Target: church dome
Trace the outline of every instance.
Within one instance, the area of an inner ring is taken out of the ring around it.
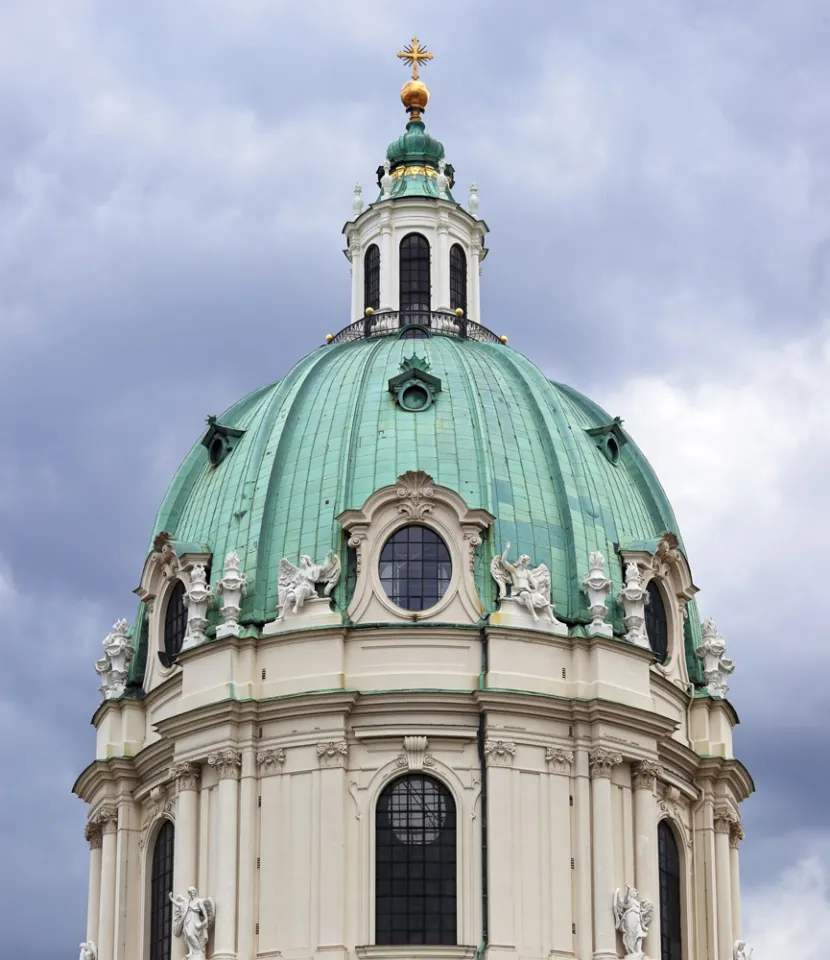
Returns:
[[[549,381],[532,362],[506,345],[435,334],[419,340],[388,336],[322,346],[300,361],[284,378],[245,397],[214,421],[178,470],[158,514],[153,533],[168,532],[177,544],[199,544],[218,558],[235,550],[248,577],[248,593],[242,604],[242,623],[259,624],[276,616],[280,558],[323,555],[333,546],[347,558],[346,535],[336,519],[343,511],[359,509],[374,490],[389,485],[408,470],[421,470],[462,496],[469,507],[487,510],[493,517],[476,571],[476,586],[486,615],[496,608],[496,587],[487,565],[509,540],[517,551],[549,564],[556,614],[574,627],[591,622],[581,584],[593,550],[608,557],[615,595],[623,573],[615,551],[653,548],[664,532],[678,530],[672,509],[649,463],[615,419],[573,388]],[[427,376],[428,396],[423,408],[412,408],[390,385],[408,368]],[[353,579],[344,561],[345,574],[334,594],[336,608],[346,611]],[[693,602],[689,641],[700,633]],[[215,455],[217,442],[230,448],[222,457]],[[698,671],[693,656],[687,658],[692,672]],[[218,439],[216,431],[231,433],[230,439]],[[619,610],[616,629],[624,633]],[[212,579],[222,577],[218,563]]]

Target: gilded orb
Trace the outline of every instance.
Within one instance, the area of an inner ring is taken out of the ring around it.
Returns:
[[[502,335],[499,339],[501,343],[505,345],[509,342],[507,336]]]
[[[366,307],[365,310],[365,315],[368,316],[372,316],[375,310],[371,307]]]
[[[429,101],[429,90],[425,83],[419,80],[411,80],[403,85],[401,92],[401,100],[408,111],[420,113],[424,111]]]
[[[463,308],[459,307],[455,309],[455,313],[457,317],[462,317],[464,313]]]
[[[328,334],[327,334],[325,339],[327,344],[332,342],[334,339],[334,335],[330,333]]]

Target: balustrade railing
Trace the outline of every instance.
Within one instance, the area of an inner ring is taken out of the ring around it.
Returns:
[[[331,342],[343,343],[372,338],[397,335],[403,330],[412,329],[412,336],[417,336],[417,329],[421,328],[437,334],[482,342],[499,343],[502,339],[487,328],[464,317],[448,311],[403,311],[379,310],[346,327],[334,336]]]

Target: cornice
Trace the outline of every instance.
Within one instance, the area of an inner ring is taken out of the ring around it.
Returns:
[[[97,793],[108,785],[115,784],[127,784],[127,789],[131,791],[139,783],[139,774],[135,767],[135,758],[122,758],[118,757],[105,760],[95,760],[84,769],[75,782],[71,792],[87,803],[92,803]],[[110,795],[110,801],[115,799]]]
[[[755,791],[754,781],[745,766],[738,759],[729,759],[709,757],[702,758],[696,776],[697,780],[710,779],[717,783],[726,783],[738,802],[745,800]]]

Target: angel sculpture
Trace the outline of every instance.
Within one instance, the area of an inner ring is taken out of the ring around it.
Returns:
[[[535,622],[540,619],[536,611],[543,609],[551,623],[558,623],[551,600],[551,579],[548,567],[543,563],[532,569],[530,567],[531,561],[529,555],[521,555],[514,565],[506,559],[512,543],[508,541],[502,555],[493,557],[491,564],[491,574],[498,584],[500,601],[507,596],[507,587],[510,586],[510,595],[528,609]]]
[[[742,940],[737,940],[735,943],[733,955],[733,960],[752,960],[753,954],[754,953],[753,949],[747,946],[746,941]]]
[[[625,960],[642,960],[646,957],[642,949],[643,941],[648,934],[648,929],[654,913],[654,906],[652,902],[644,898],[640,901],[637,889],[628,885],[624,896],[618,887],[615,892],[613,906],[616,929],[621,932],[624,946],[627,952]]]
[[[178,937],[183,936],[188,950],[185,960],[206,960],[206,951],[209,927],[213,925],[215,917],[215,904],[212,898],[199,898],[195,887],[189,887],[188,898],[169,894],[173,907],[173,934]]]
[[[97,960],[97,950],[95,944],[91,941],[86,941],[80,944],[80,955],[79,960]]]
[[[329,597],[339,581],[341,573],[341,563],[338,555],[329,550],[322,565],[315,564],[308,555],[301,556],[299,569],[285,558],[281,558],[278,574],[278,603],[280,610],[277,622],[282,622],[290,606],[293,614],[297,614],[307,600],[317,596],[316,584],[325,583],[324,596]]]

